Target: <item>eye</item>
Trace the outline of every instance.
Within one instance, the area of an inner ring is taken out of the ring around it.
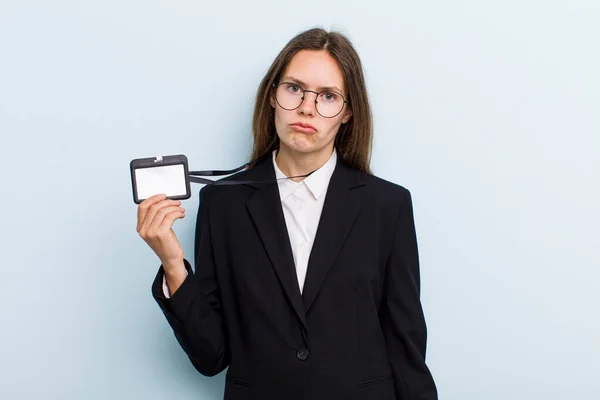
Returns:
[[[329,91],[328,91],[321,93],[321,96],[325,101],[330,102],[334,102],[338,100],[339,99],[339,95],[337,93]]]
[[[297,93],[302,91],[302,90],[299,85],[295,84],[292,84],[290,83],[286,85],[288,90],[293,93]]]

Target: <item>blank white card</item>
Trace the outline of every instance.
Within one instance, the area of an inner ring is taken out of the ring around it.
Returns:
[[[169,196],[181,196],[186,195],[186,177],[183,163],[174,165],[142,168],[135,169],[135,173],[138,199],[145,199],[159,193],[163,193]]]

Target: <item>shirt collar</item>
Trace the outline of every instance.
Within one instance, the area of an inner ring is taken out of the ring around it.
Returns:
[[[277,149],[273,150],[272,156],[276,177],[278,180],[280,195],[282,201],[286,198],[298,188],[298,186],[305,185],[309,190],[316,200],[317,199],[324,194],[328,186],[336,165],[337,159],[337,153],[334,147],[332,154],[327,162],[309,176],[299,182],[295,182],[290,179],[280,179],[282,178],[286,178],[286,175],[281,171],[276,162],[276,157]]]

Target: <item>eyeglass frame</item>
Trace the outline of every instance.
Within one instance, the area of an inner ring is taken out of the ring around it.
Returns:
[[[286,81],[278,83],[272,82],[272,88],[276,89],[275,94],[275,99],[277,103],[281,108],[285,110],[290,111],[294,110],[300,107],[304,101],[306,92],[316,93],[315,102],[315,109],[319,115],[320,115],[324,118],[333,118],[340,114],[343,110],[345,105],[350,103],[350,100],[346,100],[343,94],[334,90],[328,89],[322,90],[318,92],[312,90],[304,89],[300,84],[293,82],[288,82]],[[284,108],[279,102],[276,94],[278,87],[285,83],[295,85],[301,88],[303,92],[302,100],[298,106],[292,109]],[[320,94],[327,91],[332,92],[338,94],[342,97],[343,101],[342,106],[339,112],[332,116],[328,117],[325,116],[320,113],[317,106],[318,102],[317,100]]]

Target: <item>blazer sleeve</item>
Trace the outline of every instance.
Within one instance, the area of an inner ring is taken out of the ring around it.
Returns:
[[[188,275],[180,287],[168,299],[164,294],[162,288],[164,269],[161,265],[152,285],[152,294],[173,330],[176,338],[196,369],[205,376],[213,376],[224,370],[230,364],[230,355],[222,313],[221,301],[212,248],[209,218],[210,199],[204,186],[200,191],[200,203],[196,221],[194,254],[196,270],[194,274],[188,259],[183,259]]]
[[[420,299],[420,282],[419,261],[411,194],[405,189],[405,194],[395,226],[395,230],[390,251],[385,268],[384,288],[380,313],[380,320],[388,351],[397,400],[434,400],[438,398],[437,391],[433,378],[425,362],[427,329]]]

